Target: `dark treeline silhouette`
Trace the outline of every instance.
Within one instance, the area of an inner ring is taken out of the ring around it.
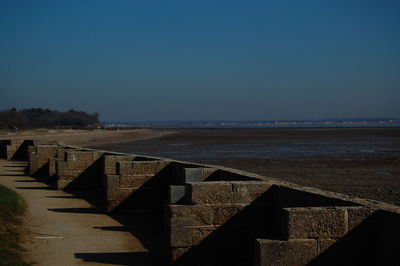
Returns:
[[[67,127],[85,127],[99,124],[99,113],[89,114],[81,111],[77,111],[72,109],[66,112],[55,111],[48,109],[37,108],[18,110],[12,107],[12,109],[0,111],[0,129],[23,129],[44,128]]]

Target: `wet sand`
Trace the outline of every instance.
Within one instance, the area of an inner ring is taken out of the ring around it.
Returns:
[[[107,150],[150,155],[224,166],[243,170],[288,181],[299,184],[381,201],[393,204],[400,205],[400,127],[374,127],[370,128],[268,128],[246,129],[179,129],[177,133],[163,136],[158,138],[120,144],[102,145],[95,147]]]

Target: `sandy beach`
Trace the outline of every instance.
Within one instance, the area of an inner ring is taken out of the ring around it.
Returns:
[[[70,145],[85,147],[95,147],[99,145],[114,144],[143,140],[160,137],[174,133],[174,131],[156,131],[145,129],[112,130],[106,130],[102,129],[94,130],[79,130],[75,129],[53,130],[42,129],[40,130],[29,130],[17,132],[0,132],[0,139],[24,139],[58,141]]]

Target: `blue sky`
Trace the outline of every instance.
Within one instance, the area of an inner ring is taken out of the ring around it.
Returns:
[[[251,120],[289,119],[318,119],[334,117],[387,116],[400,116],[400,1],[394,0],[370,1],[366,0],[350,1],[154,1],[14,1],[1,0],[0,8],[0,109],[41,107],[62,110],[74,109],[100,113],[102,120],[201,120],[208,119]]]

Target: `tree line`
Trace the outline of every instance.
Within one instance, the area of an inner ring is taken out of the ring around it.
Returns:
[[[70,110],[65,112],[61,112],[48,109],[36,108],[18,110],[14,108],[0,111],[0,129],[10,129],[14,130],[23,129],[67,127],[84,127],[99,125],[99,113],[89,114],[82,111]]]

